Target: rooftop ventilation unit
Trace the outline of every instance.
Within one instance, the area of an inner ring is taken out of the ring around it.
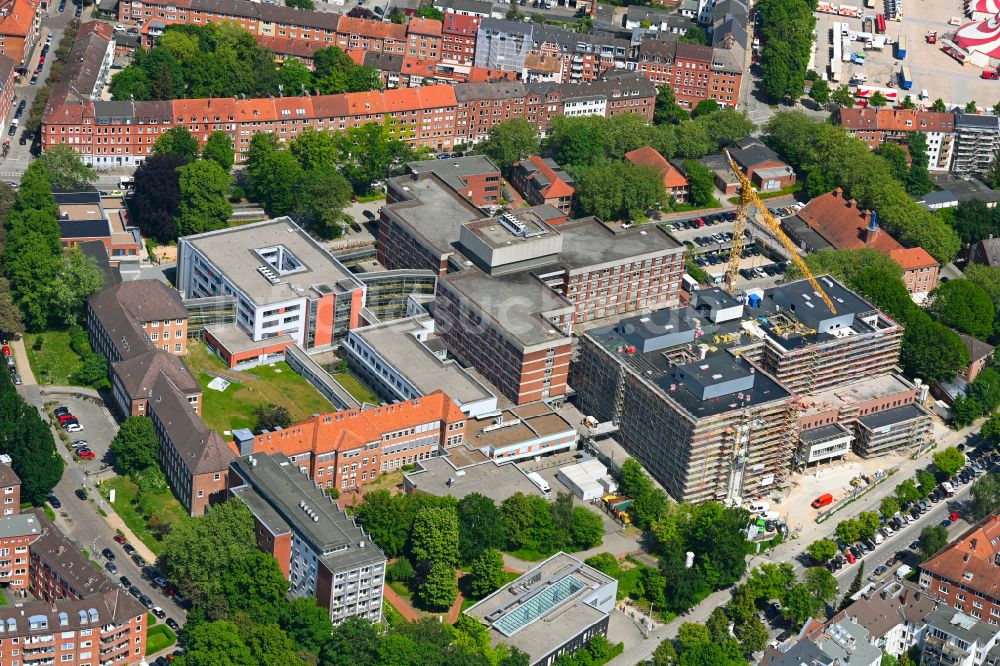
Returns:
[[[271,268],[267,266],[262,265],[257,268],[257,271],[269,281],[273,285],[279,283],[279,277]]]

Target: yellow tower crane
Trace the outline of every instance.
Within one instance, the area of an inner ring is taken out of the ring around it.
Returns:
[[[751,213],[751,208],[756,208],[768,229],[785,247],[793,261],[825,303],[832,313],[836,315],[836,309],[831,299],[822,288],[798,253],[794,244],[781,229],[780,225],[757,195],[750,180],[738,167],[726,149],[725,154],[728,165],[739,181],[739,206],[733,232],[732,246],[725,276],[725,290],[732,295],[736,290],[735,286],[744,247],[745,232]]]

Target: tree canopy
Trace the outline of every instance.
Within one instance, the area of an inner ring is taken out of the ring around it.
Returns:
[[[166,100],[186,98],[239,97],[259,98],[278,95],[329,94],[375,90],[381,86],[376,70],[355,64],[339,47],[333,45],[314,52],[314,70],[310,71],[292,58],[276,69],[274,53],[258,44],[251,33],[231,23],[221,22],[201,26],[177,24],[168,26],[153,48],[147,51],[138,50],[132,63],[112,77],[110,88],[115,100]]]
[[[985,340],[993,333],[996,312],[988,294],[976,284],[966,279],[954,279],[940,285],[932,293],[931,313],[944,324],[957,330]]]
[[[491,128],[487,139],[476,147],[499,167],[505,169],[524,158],[537,152],[539,147],[538,133],[537,128],[523,118],[515,118],[496,125]]]
[[[904,184],[895,178],[886,162],[870,152],[863,142],[848,135],[842,128],[811,120],[801,112],[783,111],[774,115],[764,128],[764,141],[787,161],[808,182],[814,174],[819,175],[823,192],[835,186],[841,186],[847,195],[859,201],[860,205],[876,211],[881,224],[905,245],[922,247],[943,264],[955,258],[960,246],[960,238],[950,226],[909,197]],[[822,192],[809,192],[814,195]]]
[[[199,159],[179,168],[179,180],[180,198],[176,223],[178,236],[192,235],[225,228],[232,214],[232,207],[226,199],[230,191],[229,174],[213,159]]]
[[[129,416],[122,423],[117,433],[110,444],[110,451],[115,457],[115,464],[123,473],[128,474],[139,472],[157,464],[158,440],[151,418],[147,416]]]
[[[803,93],[806,71],[812,49],[812,33],[817,21],[813,14],[816,8],[816,0],[762,0],[756,8],[761,20],[759,34],[762,42],[760,64],[762,71],[761,83],[767,97],[778,100],[789,98],[796,101]]]
[[[63,472],[63,462],[58,454],[49,424],[43,420],[37,409],[25,401],[17,392],[8,373],[2,372],[0,376],[0,452],[12,457],[12,468],[21,480],[21,500],[39,506],[59,481]]]

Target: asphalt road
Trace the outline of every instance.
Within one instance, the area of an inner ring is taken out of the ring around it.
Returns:
[[[18,387],[19,392],[48,419],[43,406],[47,401],[68,406],[84,428],[84,432],[73,434],[72,439],[86,439],[97,455],[94,460],[84,461],[76,459],[62,442],[57,431],[53,428],[59,454],[65,462],[64,474],[52,492],[60,501],[62,506],[56,513],[56,525],[82,549],[86,549],[94,559],[104,565],[107,561],[100,553],[107,547],[113,552],[118,573],[113,575],[104,568],[104,573],[116,584],[120,584],[119,577],[124,575],[172,618],[183,626],[186,619],[186,611],[171,600],[151,583],[143,578],[140,568],[114,540],[116,533],[114,525],[98,513],[98,507],[112,516],[111,509],[97,491],[97,484],[101,478],[107,479],[115,475],[106,460],[109,443],[118,430],[117,425],[98,398],[43,394],[39,386],[27,383]],[[81,500],[75,493],[81,488],[86,490],[88,500]]]
[[[69,0],[63,13],[58,12],[59,1],[52,1],[42,19],[39,37],[30,59],[27,64],[28,72],[15,87],[15,106],[22,99],[27,100],[27,106],[21,122],[26,121],[37,90],[48,77],[58,43],[67,25],[74,17],[74,6]],[[2,128],[4,138],[11,138],[11,149],[6,158],[0,159],[0,181],[17,183],[21,175],[31,161],[30,142],[24,145],[19,144],[20,130],[12,138],[7,135],[9,124]],[[42,75],[34,86],[30,84],[30,78],[37,64],[42,46],[48,33],[53,35],[50,51],[42,70]],[[84,11],[83,21],[92,12],[92,8],[88,7]]]

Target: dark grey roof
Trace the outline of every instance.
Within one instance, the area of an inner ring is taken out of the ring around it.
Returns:
[[[462,102],[470,100],[493,100],[522,98],[528,94],[528,90],[524,84],[520,82],[503,81],[499,82],[461,83],[453,86],[457,102]]]
[[[75,596],[87,597],[117,588],[102,571],[94,567],[90,560],[82,554],[79,548],[51,522],[41,509],[35,508],[24,513],[32,515],[41,523],[42,535],[30,547],[31,556],[36,556],[49,568],[54,571]]]
[[[102,273],[105,288],[120,284],[122,281],[121,275],[117,267],[110,266],[110,258],[108,254],[107,249],[103,242],[98,240],[77,242],[77,246],[85,256],[91,259],[95,263]]]
[[[745,169],[748,169],[767,161],[772,161],[783,162],[777,154],[757,139],[753,138],[748,138],[741,141],[729,149],[730,154],[737,163]]]
[[[664,8],[650,7],[637,5],[633,5],[628,8],[626,16],[626,20],[630,22],[639,22],[644,21],[659,22],[666,21],[668,17],[673,16],[672,12]]]
[[[955,194],[947,190],[942,190],[938,191],[933,191],[928,193],[924,196],[923,203],[930,205],[936,204],[953,203],[958,204],[958,199]]]
[[[725,20],[715,27],[712,36],[712,43],[714,47],[723,47],[728,48],[728,41],[731,37],[742,49],[746,49],[748,42],[748,37],[745,26],[745,22],[733,17]]]
[[[986,265],[993,266],[1000,266],[1000,238],[989,238],[980,241],[977,245],[978,254],[982,254],[986,261]]]
[[[461,12],[466,12],[480,14],[487,16],[491,15],[492,7],[492,3],[479,0],[436,0],[433,4],[436,7],[443,10],[452,10],[456,13]]]
[[[563,100],[569,100],[598,97],[609,97],[616,93],[622,94],[629,93],[639,97],[655,97],[657,93],[657,88],[649,79],[637,72],[631,72],[619,70],[612,70],[601,80],[585,83],[571,83],[559,84],[557,88]]]
[[[480,32],[503,32],[509,34],[519,34],[529,39],[532,34],[534,25],[532,24],[519,21],[514,21],[503,19],[497,19],[488,17],[483,19],[480,23]]]
[[[870,430],[874,430],[879,428],[909,421],[926,416],[928,413],[922,410],[914,404],[910,404],[891,409],[881,412],[864,416],[859,418],[860,423]]]
[[[4,487],[16,485],[20,485],[21,481],[10,465],[5,463],[0,463],[0,486]]]
[[[994,347],[985,342],[968,335],[961,333],[957,333],[969,352],[971,363],[989,357],[994,351]]]
[[[1000,117],[991,115],[968,114],[960,112],[956,114],[955,128],[962,128],[964,127],[1000,131]]]
[[[62,79],[68,86],[72,86],[81,95],[88,96],[92,93],[100,76],[102,67],[110,42],[96,31],[91,31],[75,41],[67,60]]]
[[[395,54],[376,51],[367,51],[364,55],[363,66],[370,67],[379,70],[399,74],[402,70],[404,56],[399,54]]]
[[[94,101],[94,111],[96,119],[109,118],[123,118],[130,119],[135,117],[134,110],[134,103],[129,101]]]
[[[245,489],[236,489],[236,495],[245,499],[252,510],[268,507],[263,513],[270,522],[285,525],[317,552],[332,571],[354,568],[366,563],[385,562],[385,555],[335,502],[321,490],[293,463],[281,455],[258,454],[234,459],[229,467],[246,483]]]
[[[184,395],[170,380],[164,372],[159,372],[150,391],[150,411],[168,434],[170,442],[180,458],[192,475],[214,472],[224,472],[235,456],[217,432],[209,429],[194,411]]]
[[[100,219],[80,220],[59,220],[60,236],[63,239],[101,238],[110,237],[111,233],[110,222],[105,218]]]
[[[181,392],[187,395],[200,394],[202,390],[200,384],[191,374],[184,362],[178,357],[161,349],[154,349],[144,354],[112,364],[113,372],[120,380],[129,398],[134,400],[148,396],[159,374],[163,372]]]
[[[431,172],[435,174],[449,185],[457,190],[465,189],[466,185],[462,182],[461,178],[477,175],[488,174],[499,174],[499,168],[485,155],[470,155],[464,157],[460,157],[443,160],[426,160],[407,163],[406,167],[412,173],[422,174]]]

